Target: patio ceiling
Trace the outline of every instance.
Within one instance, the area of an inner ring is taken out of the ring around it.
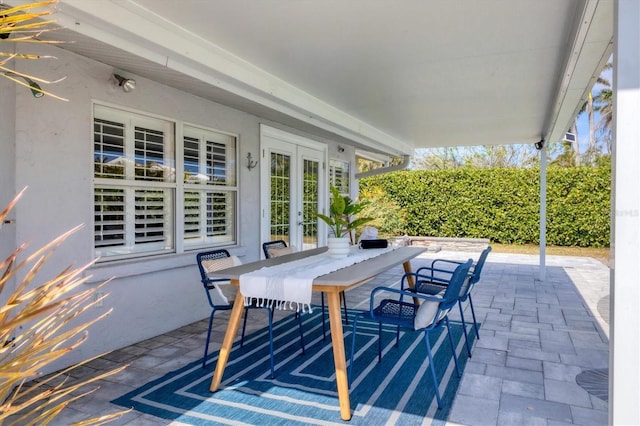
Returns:
[[[404,0],[334,0],[312,1],[288,0],[111,0],[107,1],[61,0],[57,20],[68,29],[55,33],[55,37],[75,41],[61,46],[112,66],[248,112],[339,141],[350,141],[359,148],[396,154],[411,153],[413,148],[489,144],[530,143],[542,140],[560,141],[611,52],[613,33],[613,0]]]

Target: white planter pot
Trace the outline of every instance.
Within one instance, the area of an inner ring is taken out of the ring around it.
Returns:
[[[350,241],[349,237],[344,237],[338,238],[332,237],[328,237],[327,244],[328,242],[328,253],[330,257],[339,258],[343,258],[348,256],[350,245]]]

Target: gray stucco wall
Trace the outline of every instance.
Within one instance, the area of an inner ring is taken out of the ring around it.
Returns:
[[[20,204],[14,242],[30,241],[31,252],[63,232],[81,224],[85,225],[62,246],[43,270],[41,276],[51,276],[71,264],[78,266],[91,261],[93,254],[93,199],[92,195],[93,153],[91,114],[93,102],[149,113],[238,135],[239,149],[239,245],[229,248],[245,262],[256,260],[260,257],[260,218],[259,173],[257,168],[249,170],[243,165],[248,151],[255,156],[259,151],[259,125],[264,123],[304,135],[308,135],[137,76],[137,88],[132,92],[126,93],[108,84],[114,68],[54,47],[40,46],[43,53],[56,56],[58,60],[42,60],[20,65],[22,71],[50,79],[66,76],[64,81],[47,88],[70,101],[64,102],[47,97],[34,99],[28,90],[18,90],[15,96],[15,137],[2,136],[0,151],[0,181],[4,199],[7,191],[28,186],[29,190]],[[51,370],[164,333],[208,316],[209,312],[195,265],[195,252],[182,254],[100,263],[88,271],[92,276],[89,285],[95,285],[105,279],[117,277],[103,288],[110,295],[102,307],[93,308],[89,314],[94,316],[113,309],[109,316],[91,328],[88,341],[58,364],[51,366]],[[330,156],[337,157],[337,145],[325,140],[314,138],[329,145]],[[9,123],[11,114],[2,114],[2,125]],[[353,156],[353,149],[349,149],[339,157]],[[2,100],[2,111],[13,108]],[[11,167],[10,157],[15,159],[15,169]],[[14,139],[16,148],[13,156],[12,145]]]
[[[15,116],[14,102],[16,90],[15,84],[9,80],[4,78],[0,78],[0,192],[0,211],[4,210],[7,205],[14,197],[18,191],[15,185]],[[14,223],[0,223],[0,260],[7,258],[13,251],[16,245],[16,229]],[[9,290],[13,289],[15,284],[12,280],[5,286],[6,290],[0,296],[0,303],[4,303],[8,298]],[[5,220],[13,221],[16,216],[16,209]]]

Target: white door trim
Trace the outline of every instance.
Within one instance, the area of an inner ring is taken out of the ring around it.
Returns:
[[[320,189],[319,204],[322,209],[327,205],[328,197],[328,145],[302,136],[287,132],[261,123],[260,128],[260,145],[261,158],[260,165],[260,187],[261,191],[260,218],[260,244],[270,240],[270,208],[269,204],[270,198],[270,161],[266,153],[267,147],[276,146],[280,143],[283,146],[291,146],[309,148],[321,152],[322,162],[320,173]],[[319,225],[318,240],[319,245],[326,245],[326,234],[322,221]],[[292,156],[292,160],[297,162],[299,157],[295,151]],[[300,187],[299,183],[295,183],[294,187],[298,192]],[[297,170],[297,166],[292,164],[292,170]]]

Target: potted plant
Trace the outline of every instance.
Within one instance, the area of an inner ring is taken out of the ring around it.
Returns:
[[[316,216],[325,222],[329,227],[333,236],[328,238],[329,255],[333,257],[343,257],[347,256],[352,239],[351,231],[374,219],[369,217],[359,218],[354,218],[354,216],[361,212],[369,203],[368,201],[354,202],[350,197],[341,195],[336,187],[331,184],[331,203],[329,207],[329,215],[325,215],[317,212]]]

